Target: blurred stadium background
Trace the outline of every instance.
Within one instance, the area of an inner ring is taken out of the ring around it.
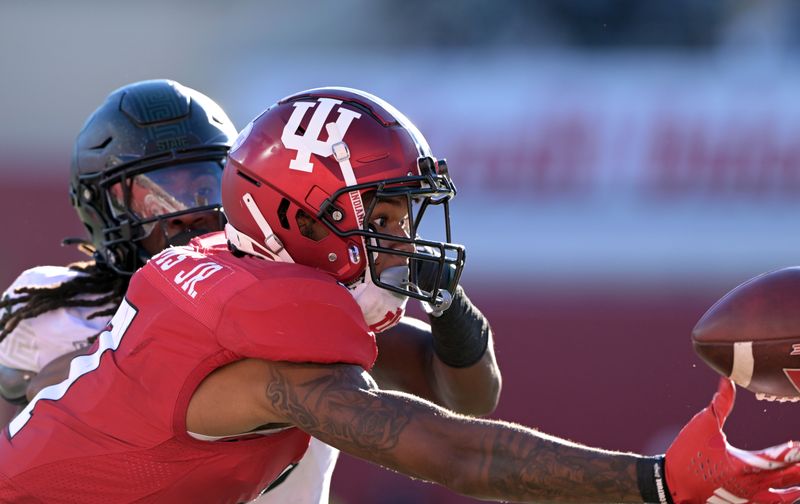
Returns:
[[[83,234],[66,198],[71,144],[87,115],[116,87],[144,78],[174,78],[217,99],[240,128],[269,104],[293,91],[323,85],[344,85],[366,89],[390,101],[417,122],[439,157],[447,157],[460,192],[454,204],[456,239],[468,246],[467,290],[493,321],[505,388],[496,417],[521,422],[570,439],[609,448],[661,453],[682,424],[710,398],[717,379],[692,353],[689,332],[702,313],[726,291],[757,273],[800,263],[800,115],[799,4],[789,1],[675,0],[668,2],[632,0],[490,1],[472,0],[343,0],[325,3],[293,0],[221,2],[206,0],[117,2],[0,0],[0,216],[3,226],[0,284],[7,286],[22,269],[39,264],[59,264],[81,258],[75,251],[58,246],[62,237]],[[416,482],[343,456],[334,477],[335,503],[473,503],[433,485]],[[797,436],[800,405],[762,404],[740,390],[738,407],[729,423],[729,439],[744,448],[760,448]]]

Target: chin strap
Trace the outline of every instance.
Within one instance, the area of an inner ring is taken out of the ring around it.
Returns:
[[[348,287],[348,289],[361,309],[363,315],[370,329],[377,333],[382,332],[396,325],[405,313],[405,309],[408,298],[378,286],[374,282],[371,275],[370,268],[366,268],[364,278],[355,284]],[[383,272],[382,278],[387,277],[386,280],[399,283],[408,276],[408,269],[403,267],[392,267]]]
[[[265,259],[276,260],[289,263],[294,263],[294,260],[284,247],[282,242],[274,233],[261,212],[250,193],[243,194],[242,200],[265,238],[263,244],[238,230],[229,223],[225,224],[225,235],[232,245],[242,252],[260,257]]]

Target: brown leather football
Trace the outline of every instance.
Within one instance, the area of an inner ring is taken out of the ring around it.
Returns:
[[[775,400],[800,400],[800,267],[789,267],[760,275],[739,285],[714,304],[697,323],[692,334],[692,340],[696,353],[716,371],[756,394],[760,399]]]

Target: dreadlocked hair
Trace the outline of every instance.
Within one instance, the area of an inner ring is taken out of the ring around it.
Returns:
[[[0,318],[0,342],[17,327],[22,320],[32,318],[52,310],[69,307],[94,307],[112,304],[111,308],[96,311],[88,315],[88,319],[106,316],[112,316],[121,302],[130,281],[130,276],[119,274],[93,260],[71,263],[67,267],[71,270],[83,273],[65,282],[44,286],[21,287],[14,290],[15,297],[8,296],[0,300],[0,310],[4,310]],[[99,297],[87,299],[86,294],[99,294]],[[88,343],[92,343],[97,335],[90,337]],[[16,310],[11,309],[19,304]]]

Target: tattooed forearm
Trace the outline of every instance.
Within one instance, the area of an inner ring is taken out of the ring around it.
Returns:
[[[606,501],[611,498],[628,501],[638,501],[639,495],[635,472],[635,456],[597,451],[562,442],[555,442],[545,437],[535,437],[525,430],[516,430],[512,428],[494,436],[491,442],[491,452],[487,454],[489,486],[500,495],[523,497],[536,494],[539,500],[560,502],[578,499],[586,503],[593,500]],[[520,470],[519,459],[528,461]]]
[[[375,392],[365,389],[372,384],[360,376],[354,376],[355,372],[352,366],[335,367],[332,373],[322,378],[311,379],[298,386],[297,382],[289,385],[284,368],[274,365],[271,370],[271,379],[266,392],[270,403],[302,429],[323,440],[330,439],[340,448],[357,454],[385,452],[394,448],[403,429],[409,421],[409,410],[378,397]],[[354,381],[362,383],[363,387],[353,388]]]
[[[440,483],[458,492],[481,498],[526,502],[640,502],[635,472],[637,455],[608,452],[585,447],[514,424],[462,416],[410,395],[377,389],[373,381],[354,366],[315,366],[272,363],[265,395],[272,411],[319,439],[350,453],[412,476]]]

